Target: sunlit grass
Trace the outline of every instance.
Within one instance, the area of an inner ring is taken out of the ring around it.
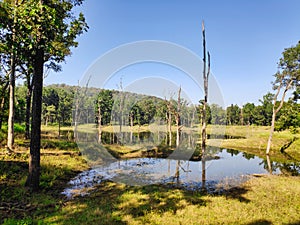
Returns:
[[[257,126],[226,126],[225,134],[232,136],[240,137],[244,137],[244,139],[224,139],[220,142],[217,142],[214,140],[208,140],[208,145],[216,146],[214,145],[217,143],[218,147],[230,149],[240,150],[258,155],[264,158],[267,145],[269,134],[269,127]],[[300,134],[293,134],[288,130],[278,132],[274,132],[271,148],[270,154],[273,158],[281,161],[284,156],[281,152],[282,150],[289,154],[294,158],[300,160],[300,144],[299,140],[300,138]],[[217,129],[213,126],[208,126],[208,131],[217,131]],[[291,142],[293,143],[286,148],[284,147]]]
[[[254,178],[249,181],[238,189],[232,191],[221,195],[210,195],[176,189],[169,189],[162,186],[156,185],[137,187],[131,187],[110,182],[103,183],[89,196],[75,199],[69,202],[61,210],[46,218],[45,221],[57,224],[78,224],[82,223],[89,224],[93,223],[108,224],[278,224],[291,223],[295,224],[300,222],[299,216],[300,210],[300,179],[298,178],[271,176]]]
[[[30,193],[28,189],[24,187],[28,171],[28,141],[18,138],[16,142],[18,146],[16,152],[11,155],[5,155],[5,150],[1,149],[0,162],[0,224],[7,218],[5,224],[172,224],[300,224],[300,177],[268,176],[251,179],[238,188],[232,189],[220,195],[215,195],[170,188],[160,185],[138,186],[133,187],[108,181],[102,183],[87,196],[67,200],[60,192],[66,187],[69,180],[79,172],[88,169],[87,161],[77,154],[78,149],[72,146],[72,140],[67,140],[67,136],[58,139],[56,127],[43,127],[44,137],[42,144],[47,144],[41,151],[41,191],[34,194]],[[222,145],[238,149],[244,146],[247,151],[252,151],[258,154],[264,154],[268,131],[268,127],[237,127],[226,127],[226,134],[240,137],[242,136],[247,139],[233,139],[223,140]],[[294,135],[287,131],[274,133],[273,155],[277,150],[289,140],[294,137],[299,138],[299,134]],[[292,155],[299,153],[300,139],[296,139],[285,151]],[[122,154],[127,154],[135,151],[136,146],[132,147],[116,145],[113,150]],[[223,132],[223,127],[213,127],[214,131]],[[11,204],[11,208],[3,203]],[[69,131],[70,127],[62,130]]]

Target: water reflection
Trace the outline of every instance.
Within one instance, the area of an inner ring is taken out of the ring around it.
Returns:
[[[110,180],[127,184],[128,185],[146,185],[158,183],[182,188],[190,190],[206,190],[211,192],[215,191],[219,191],[226,188],[238,185],[247,179],[249,174],[266,174],[270,172],[269,169],[271,163],[272,173],[287,173],[293,175],[299,175],[300,171],[300,163],[282,163],[269,161],[266,159],[262,159],[256,156],[231,150],[219,149],[217,155],[219,159],[206,159],[199,161],[195,161],[155,158],[140,158],[123,160],[109,163],[104,163],[90,170],[81,173],[70,182],[71,187],[63,192],[70,198],[74,193],[86,194],[88,190],[93,188],[98,184],[104,180]]]

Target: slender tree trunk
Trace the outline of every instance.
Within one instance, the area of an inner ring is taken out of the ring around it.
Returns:
[[[279,86],[277,88],[277,92],[274,97],[273,104],[273,109],[271,125],[270,132],[269,136],[268,141],[266,152],[267,156],[269,154],[271,146],[273,134],[274,132],[275,123],[276,115],[279,111],[282,108],[285,97],[287,92],[290,88],[293,82],[292,78],[288,83],[285,88],[282,96],[281,99],[279,106],[276,109],[276,106],[277,98],[279,94],[283,84],[283,82],[281,82]]]
[[[29,83],[28,83],[26,99],[26,107],[25,124],[25,139],[29,139],[30,137],[30,124],[31,108],[32,91],[32,85]],[[29,77],[29,81],[30,83],[30,79]]]
[[[9,78],[9,106],[8,125],[7,145],[8,152],[13,150],[14,140],[14,122],[15,104],[15,100],[14,102],[15,94],[15,79],[16,55],[14,43],[16,32],[15,28],[16,20],[16,13],[17,1],[15,1],[14,6],[15,7],[14,12],[14,19],[12,33],[12,43],[13,41],[11,56],[11,70]]]
[[[2,128],[3,118],[4,111],[5,99],[5,94],[9,84],[9,82],[7,82],[4,87],[3,87],[1,96],[2,96],[1,100],[0,109],[0,129]]]
[[[102,124],[101,126],[102,121],[101,108],[100,101],[98,101],[98,143],[101,144],[102,140]]]
[[[8,126],[7,147],[9,151],[11,151],[13,150],[14,140],[14,115],[15,103],[14,99],[15,93],[15,58],[13,55],[11,61],[11,68],[12,68],[10,76],[9,93],[9,107]]]
[[[181,126],[180,121],[181,106],[180,97],[181,92],[181,88],[180,86],[178,93],[177,109],[176,116],[176,128],[177,126],[176,133],[176,147],[178,147],[180,143],[180,135],[181,129],[180,124]]]
[[[3,117],[3,112],[5,101],[5,97],[2,97],[1,103],[0,106],[0,129],[2,129]]]
[[[43,47],[38,47],[36,53],[34,60],[33,88],[33,100],[32,109],[31,132],[30,148],[29,169],[29,174],[27,178],[26,185],[30,187],[33,191],[37,191],[39,189],[40,173],[40,154],[41,132],[41,124],[42,102],[43,80],[44,51]],[[42,42],[39,46],[43,46]]]
[[[274,133],[275,121],[276,115],[275,110],[274,106],[275,108],[275,105],[273,105],[273,111],[271,124],[270,133],[268,140],[267,146],[266,153],[268,156],[271,147],[273,134]]]
[[[171,148],[172,144],[172,115],[170,111],[169,110],[168,117],[168,125],[169,139],[169,145]]]
[[[204,89],[204,98],[202,116],[202,149],[202,156],[204,156],[205,155],[206,145],[206,107],[208,99],[208,79],[210,71],[210,56],[209,52],[207,53],[206,52],[206,48],[205,29],[204,22],[202,22],[202,26],[203,42],[203,63],[204,63],[203,67],[203,71]],[[206,73],[206,54],[209,54],[208,55],[208,70]]]

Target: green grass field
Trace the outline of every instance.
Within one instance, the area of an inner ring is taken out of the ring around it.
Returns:
[[[88,168],[87,162],[81,157],[75,144],[66,133],[58,139],[57,127],[43,127],[43,142],[44,146],[41,150],[41,190],[37,193],[30,193],[28,189],[24,187],[28,168],[28,143],[19,135],[16,141],[17,145],[14,154],[7,155],[4,147],[0,149],[0,224],[250,224],[300,224],[300,177],[267,175],[258,177],[253,177],[239,187],[230,189],[221,194],[210,194],[165,187],[160,185],[136,186],[134,187],[108,181],[102,183],[89,195],[68,200],[61,193],[70,179],[80,172]],[[248,139],[231,139],[223,140],[222,147],[230,146],[237,149],[242,149],[259,154],[264,154],[263,141],[267,139],[268,131],[267,127],[227,127],[225,133],[234,136],[243,136]],[[272,153],[275,157],[281,146],[286,144],[294,135],[286,131],[275,134]],[[296,139],[285,151],[296,157],[299,152],[299,143]],[[123,146],[119,151],[127,152]]]

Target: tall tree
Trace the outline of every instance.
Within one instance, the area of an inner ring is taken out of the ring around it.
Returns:
[[[291,89],[299,86],[300,78],[300,40],[297,45],[294,47],[287,48],[283,53],[283,55],[279,62],[278,67],[279,65],[279,71],[274,75],[275,79],[273,83],[273,88],[275,91],[273,102],[273,109],[270,133],[267,146],[266,153],[268,155],[270,151],[275,124],[276,115],[282,107],[285,99],[286,93]],[[276,104],[278,97],[282,90],[282,95],[279,104]]]
[[[8,151],[12,151],[14,143],[14,124],[15,104],[15,100],[14,102],[15,96],[15,82],[16,62],[16,50],[15,46],[16,38],[16,25],[17,23],[16,12],[18,5],[18,1],[16,0],[14,1],[13,10],[13,20],[11,28],[12,32],[11,58],[10,69],[11,69],[9,79],[9,107],[8,126],[7,145]]]
[[[206,108],[208,100],[208,80],[210,72],[210,56],[209,52],[206,51],[206,45],[205,32],[205,28],[204,21],[202,21],[202,27],[203,45],[203,71],[204,89],[204,97],[202,113],[202,146],[202,155],[203,157],[205,153],[206,143],[206,124],[207,126],[206,119]],[[208,63],[206,60],[206,54],[208,58]],[[206,68],[208,65],[208,70],[206,73]]]
[[[102,129],[102,125],[110,123],[111,113],[113,105],[113,95],[112,91],[102,89],[98,94],[96,102],[96,106],[98,129],[98,143],[101,143]]]
[[[227,113],[227,124],[230,125],[238,125],[240,122],[240,116],[241,112],[239,107],[240,106],[236,105],[231,104],[229,107],[228,106],[226,111]]]
[[[73,7],[82,3],[82,0],[73,1],[47,0],[31,0],[29,1],[23,1],[20,10],[20,16],[18,19],[18,23],[22,25],[19,31],[21,33],[24,40],[24,46],[30,49],[29,55],[32,60],[33,74],[32,80],[33,88],[32,114],[31,125],[30,157],[29,162],[29,174],[27,178],[26,185],[35,191],[39,188],[40,166],[40,149],[41,127],[42,98],[43,82],[43,72],[45,61],[61,62],[65,60],[65,56],[70,54],[70,48],[79,45],[74,39],[87,28],[84,17],[80,12],[78,18],[72,13]]]
[[[12,151],[14,143],[14,121],[15,101],[14,103],[15,95],[15,78],[17,62],[17,48],[18,44],[17,37],[18,24],[17,19],[19,5],[20,5],[18,0],[11,1],[0,1],[1,21],[1,27],[0,25],[1,31],[1,54],[6,54],[6,63],[8,67],[9,81],[9,107],[8,124],[7,143],[7,147],[8,151]],[[4,62],[3,60],[0,61]]]
[[[243,123],[247,125],[251,125],[254,121],[254,116],[253,118],[255,106],[253,103],[245,103],[247,104],[243,105],[242,111],[243,109]]]

